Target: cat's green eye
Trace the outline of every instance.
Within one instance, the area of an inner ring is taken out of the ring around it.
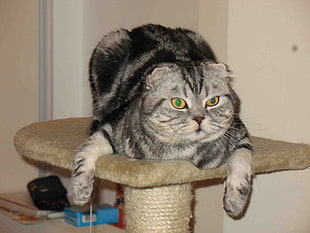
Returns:
[[[171,101],[172,106],[177,109],[183,109],[187,107],[187,104],[185,100],[181,98],[173,98]]]
[[[207,100],[205,104],[207,106],[205,107],[209,107],[216,106],[219,102],[219,97],[217,96],[212,98],[211,98]]]

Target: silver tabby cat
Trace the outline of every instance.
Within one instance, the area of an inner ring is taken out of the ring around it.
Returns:
[[[90,135],[89,139],[75,156],[72,180],[74,202],[81,205],[88,202],[92,193],[96,159],[101,156],[114,153],[137,159],[173,160],[180,159],[189,161],[199,168],[211,169],[226,163],[228,174],[225,185],[224,208],[229,215],[235,217],[242,213],[247,202],[251,187],[251,160],[252,148],[248,132],[239,117],[239,100],[231,85],[230,73],[225,64],[218,63],[210,47],[197,33],[184,29],[172,29],[157,25],[148,24],[131,30],[119,30],[106,35],[99,43],[93,53],[90,63],[90,82],[93,99],[93,119],[90,129]]]

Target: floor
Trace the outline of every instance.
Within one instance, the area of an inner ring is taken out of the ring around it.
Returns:
[[[65,223],[63,219],[56,219],[47,221],[42,223],[30,225],[24,225],[15,221],[12,219],[1,213],[0,214],[0,233],[56,233],[54,232],[61,233],[72,233],[70,232],[79,233],[105,233],[103,232],[110,233],[122,233],[126,232],[110,225],[105,225],[93,226],[91,232],[89,227],[75,227],[69,224]]]

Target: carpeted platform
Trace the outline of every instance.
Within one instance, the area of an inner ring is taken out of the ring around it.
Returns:
[[[107,155],[100,158],[96,165],[96,175],[100,178],[125,185],[126,223],[126,233],[151,233],[155,232],[166,233],[190,233],[190,220],[193,216],[191,211],[192,193],[192,181],[226,177],[225,166],[210,170],[200,170],[187,161],[151,161],[130,159],[116,155]],[[18,152],[29,159],[35,161],[40,161],[55,166],[71,170],[73,165],[73,157],[82,143],[87,137],[87,130],[90,118],[71,118],[32,124],[18,131],[15,137],[15,145]],[[255,151],[253,161],[253,168],[256,174],[285,170],[305,169],[310,166],[310,145],[285,142],[256,137],[252,137]]]
[[[130,159],[116,155],[108,155],[100,158],[97,163],[96,175],[100,178],[127,185],[134,187],[153,187],[171,184],[179,184],[208,179],[226,177],[225,167],[224,166],[211,170],[204,170],[198,169],[189,162],[185,161],[150,161]],[[71,118],[44,122],[34,123],[18,131],[15,137],[15,145],[17,150],[21,155],[37,161],[41,161],[56,166],[68,169],[72,169],[72,158],[78,149],[80,144],[87,138],[87,130],[90,118]],[[256,174],[285,170],[300,169],[304,169],[310,166],[310,145],[278,141],[257,137],[252,137],[255,151],[253,161],[253,168]]]

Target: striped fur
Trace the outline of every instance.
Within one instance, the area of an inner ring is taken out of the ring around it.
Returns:
[[[149,24],[129,31],[123,29],[110,33],[101,40],[93,53],[90,63],[90,82],[93,98],[93,121],[90,128],[90,138],[81,151],[77,153],[75,161],[75,170],[72,177],[74,198],[76,203],[83,204],[89,200],[92,187],[85,184],[91,183],[96,159],[104,153],[102,147],[108,147],[107,152],[113,152],[121,155],[139,159],[158,159],[162,160],[181,159],[190,161],[199,168],[215,168],[227,162],[228,176],[224,201],[224,207],[229,215],[238,216],[242,211],[246,203],[250,189],[251,168],[250,164],[252,147],[247,130],[239,117],[239,99],[231,87],[230,72],[224,64],[218,63],[210,47],[197,33],[184,29],[172,29],[156,25]],[[173,105],[172,99],[178,99],[178,103],[184,100],[185,105],[181,109]],[[236,170],[236,160],[242,168]],[[98,144],[101,140],[110,145]]]

